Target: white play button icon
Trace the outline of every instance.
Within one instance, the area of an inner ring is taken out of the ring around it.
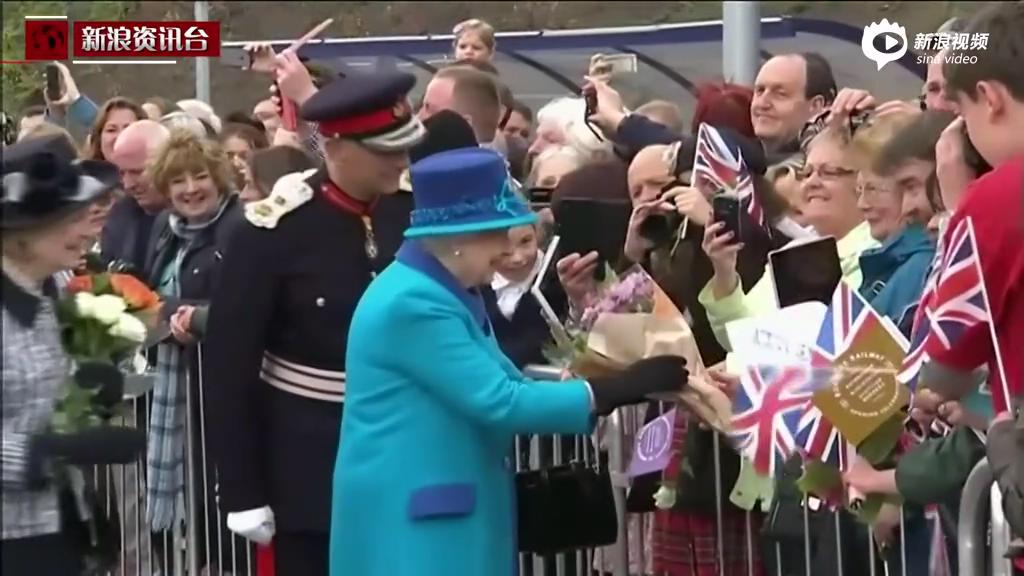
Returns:
[[[898,40],[891,35],[886,35],[885,40],[885,47],[886,51],[892,51],[893,47],[899,44]]]

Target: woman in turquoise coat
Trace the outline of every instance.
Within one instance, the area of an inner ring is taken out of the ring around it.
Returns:
[[[331,576],[487,576],[516,574],[514,469],[511,458],[515,434],[585,434],[591,432],[596,417],[619,406],[638,402],[654,392],[676,390],[687,380],[684,359],[664,356],[639,362],[617,377],[542,383],[525,377],[501,352],[491,330],[477,286],[487,285],[502,254],[510,248],[508,228],[532,223],[536,218],[510,187],[504,160],[495,152],[477,147],[440,153],[416,163],[410,171],[416,209],[397,259],[373,282],[358,305],[350,328],[346,398],[339,453],[335,467],[331,535]]]

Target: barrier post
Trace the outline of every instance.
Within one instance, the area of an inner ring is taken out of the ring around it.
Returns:
[[[1014,571],[1010,560],[1005,557],[1012,537],[1004,514],[1002,493],[998,484],[994,480],[990,488],[990,495],[991,559],[990,563],[992,576],[1014,576]]]
[[[961,496],[958,526],[958,552],[959,576],[986,576],[986,544],[989,491],[994,479],[991,469],[985,458],[974,467],[965,484]]]

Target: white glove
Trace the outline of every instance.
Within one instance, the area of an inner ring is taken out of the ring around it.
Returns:
[[[273,512],[269,506],[240,512],[228,513],[227,518],[227,527],[233,532],[244,538],[259,544],[265,545],[270,543],[275,533],[275,522]]]

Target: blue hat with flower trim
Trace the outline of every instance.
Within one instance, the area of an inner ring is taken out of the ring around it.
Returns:
[[[411,215],[411,225],[405,232],[405,238],[416,238],[470,233],[508,228],[535,223],[537,217],[513,187],[504,158],[495,151],[477,147],[452,150],[432,155],[414,164],[410,171],[415,207]]]

